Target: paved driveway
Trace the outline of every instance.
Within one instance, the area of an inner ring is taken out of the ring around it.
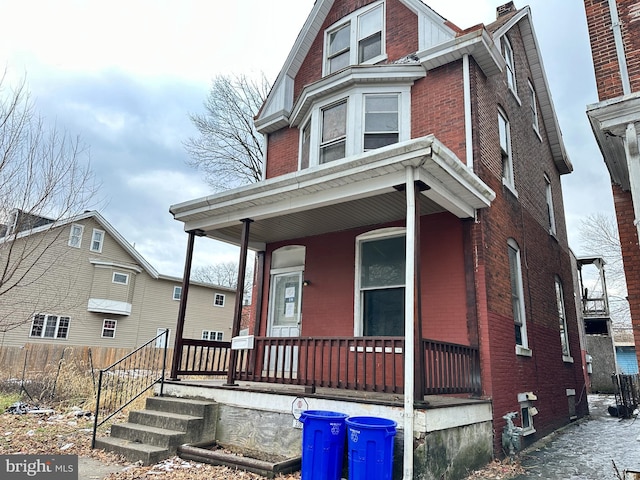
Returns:
[[[575,423],[541,441],[531,449],[521,455],[522,463],[528,474],[518,476],[516,480],[548,479],[553,480],[616,480],[624,477],[618,477],[613,466],[613,461],[622,476],[624,470],[640,471],[640,419],[620,419],[610,416],[607,411],[607,407],[615,404],[614,396],[598,395],[589,395],[590,418]]]

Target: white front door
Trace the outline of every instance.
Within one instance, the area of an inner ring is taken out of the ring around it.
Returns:
[[[281,273],[272,275],[270,292],[269,313],[269,336],[276,337],[296,337],[300,335],[301,321],[301,306],[302,274],[301,270],[293,272]],[[290,373],[296,373],[297,369],[298,347],[280,346],[270,348],[268,365],[264,366],[271,372],[282,372],[286,376]]]

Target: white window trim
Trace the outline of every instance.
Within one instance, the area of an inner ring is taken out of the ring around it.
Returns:
[[[350,44],[349,53],[350,57],[349,64],[350,66],[358,64],[358,17],[365,14],[381,5],[382,5],[382,19],[381,42],[381,54],[360,64],[367,65],[378,63],[387,59],[386,48],[386,6],[384,0],[380,0],[361,8],[342,18],[338,21],[327,28],[324,33],[323,61],[322,74],[323,77],[329,74],[329,60],[327,56],[328,52],[329,38],[330,34],[338,30],[350,22]]]
[[[182,287],[180,286],[174,286],[173,289],[172,299],[175,301],[180,301],[181,299]],[[176,293],[179,289],[179,294],[177,297]]]
[[[90,251],[97,253],[101,253],[102,251],[105,238],[105,232],[104,230],[96,229],[94,228],[92,232],[90,248]],[[96,233],[101,233],[101,239],[99,243],[99,248],[97,249],[94,248],[94,237]]]
[[[202,332],[201,339],[205,340],[218,341],[224,341],[224,332],[222,331],[210,330],[202,330]],[[217,337],[213,340],[211,340],[212,334],[215,334],[212,336]],[[221,338],[219,339],[217,338],[219,333]],[[207,337],[206,339],[205,337],[205,333]]]
[[[101,334],[101,338],[105,338],[109,339],[116,338],[117,320],[111,319],[103,319],[103,324]],[[114,324],[113,328],[110,328],[106,329],[106,322],[114,322]],[[105,331],[106,330],[113,331],[113,336],[106,336],[104,335]]]
[[[129,274],[127,273],[120,272],[114,271],[112,274],[112,283],[120,285],[128,285],[129,283]],[[120,282],[115,280],[116,275],[121,275],[125,277],[125,282]]]
[[[539,128],[539,116],[537,106],[537,95],[533,85],[529,79],[528,82],[528,86],[530,94],[530,106],[532,117],[532,127],[540,141],[542,141],[542,139]]]
[[[562,282],[559,276],[556,275],[554,279],[554,288],[556,296],[557,306],[562,308],[562,311],[558,311],[559,321],[562,322],[562,326],[564,330],[564,338],[560,335],[563,362],[568,363],[574,363],[574,360],[570,353],[570,346],[566,314],[566,310],[564,302],[564,291]],[[558,291],[560,294],[560,299],[557,298]]]
[[[511,126],[508,117],[502,108],[498,107],[498,134],[499,140],[498,145],[500,150],[502,171],[501,173],[503,185],[507,187],[517,198],[518,195],[515,186],[515,179],[513,155],[511,136]],[[508,168],[506,170],[502,161],[502,146],[500,142],[500,122],[504,120],[507,139],[506,138],[508,150],[507,153]]]
[[[545,193],[547,209],[548,213],[549,231],[550,235],[556,236],[557,230],[553,199],[553,193],[550,179],[547,174],[544,174],[545,186]]]
[[[361,288],[361,248],[363,242],[380,239],[402,236],[406,236],[406,228],[402,227],[388,227],[364,233],[356,237],[355,254],[355,270],[354,293],[357,297],[354,302],[354,336],[362,336],[364,329],[362,314],[363,314]]]
[[[35,314],[32,318],[32,322],[29,331],[29,338],[38,338],[52,340],[68,340],[69,336],[70,324],[70,316],[66,315],[42,314]],[[44,321],[42,326],[42,330],[40,335],[32,335],[33,328],[35,320],[37,316],[44,316]],[[49,317],[56,317],[56,324],[53,336],[49,337],[44,335],[46,331],[47,323]],[[65,318],[69,319],[69,323],[67,327],[67,332],[66,336],[62,337],[58,337],[58,334],[60,326],[60,319]]]
[[[524,298],[523,275],[521,257],[521,251],[517,243],[512,239],[508,239],[508,246],[512,248],[516,251],[516,268],[517,272],[516,285],[518,296],[518,301],[522,318],[521,332],[522,344],[516,344],[515,349],[516,355],[532,357],[532,352],[528,345],[527,322]],[[511,297],[511,291],[509,293]]]
[[[521,106],[521,101],[519,98],[517,91],[517,80],[514,51],[510,41],[506,35],[503,35],[502,39],[504,58],[506,66],[506,81],[509,89],[519,104]]]
[[[398,94],[398,143],[410,139],[411,129],[411,94],[411,85],[406,83],[399,84],[380,86],[361,86],[353,88],[346,92],[325,97],[313,104],[304,120],[300,123],[299,138],[298,170],[302,169],[301,163],[303,139],[303,129],[310,125],[309,156],[309,168],[334,163],[320,164],[320,148],[322,132],[322,110],[344,99],[347,99],[345,157],[335,161],[340,161],[355,155],[364,153],[364,120],[365,96],[373,94]],[[368,153],[375,152],[371,149]]]
[[[68,243],[68,246],[75,248],[81,248],[83,233],[84,229],[84,225],[80,224],[75,224],[75,223],[71,225],[71,226]],[[80,232],[78,236],[78,243],[79,244],[75,245],[71,242],[74,237],[73,232],[76,227],[80,228]]]
[[[215,293],[214,296],[213,305],[220,308],[225,306],[226,298],[225,299],[225,294],[217,293]],[[222,304],[220,305],[217,304],[216,301],[218,297],[221,297],[222,299]]]

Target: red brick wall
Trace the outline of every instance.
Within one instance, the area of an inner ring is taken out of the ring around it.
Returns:
[[[266,178],[271,178],[293,172],[298,170],[299,132],[298,128],[285,128],[268,135],[267,149]]]

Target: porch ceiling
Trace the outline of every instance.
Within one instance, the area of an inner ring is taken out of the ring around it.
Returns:
[[[476,209],[487,207],[495,197],[495,193],[432,135],[397,144],[328,164],[317,166],[236,189],[174,205],[169,209],[175,219],[184,222],[186,231],[198,230],[208,237],[234,244],[240,243],[243,219],[251,219],[249,246],[254,249],[262,249],[267,243],[304,237],[404,219],[406,215],[405,193],[396,189],[405,185],[407,166],[415,169],[415,177],[428,188],[422,192],[420,203],[421,213],[426,214],[449,211],[461,218],[473,217]]]

